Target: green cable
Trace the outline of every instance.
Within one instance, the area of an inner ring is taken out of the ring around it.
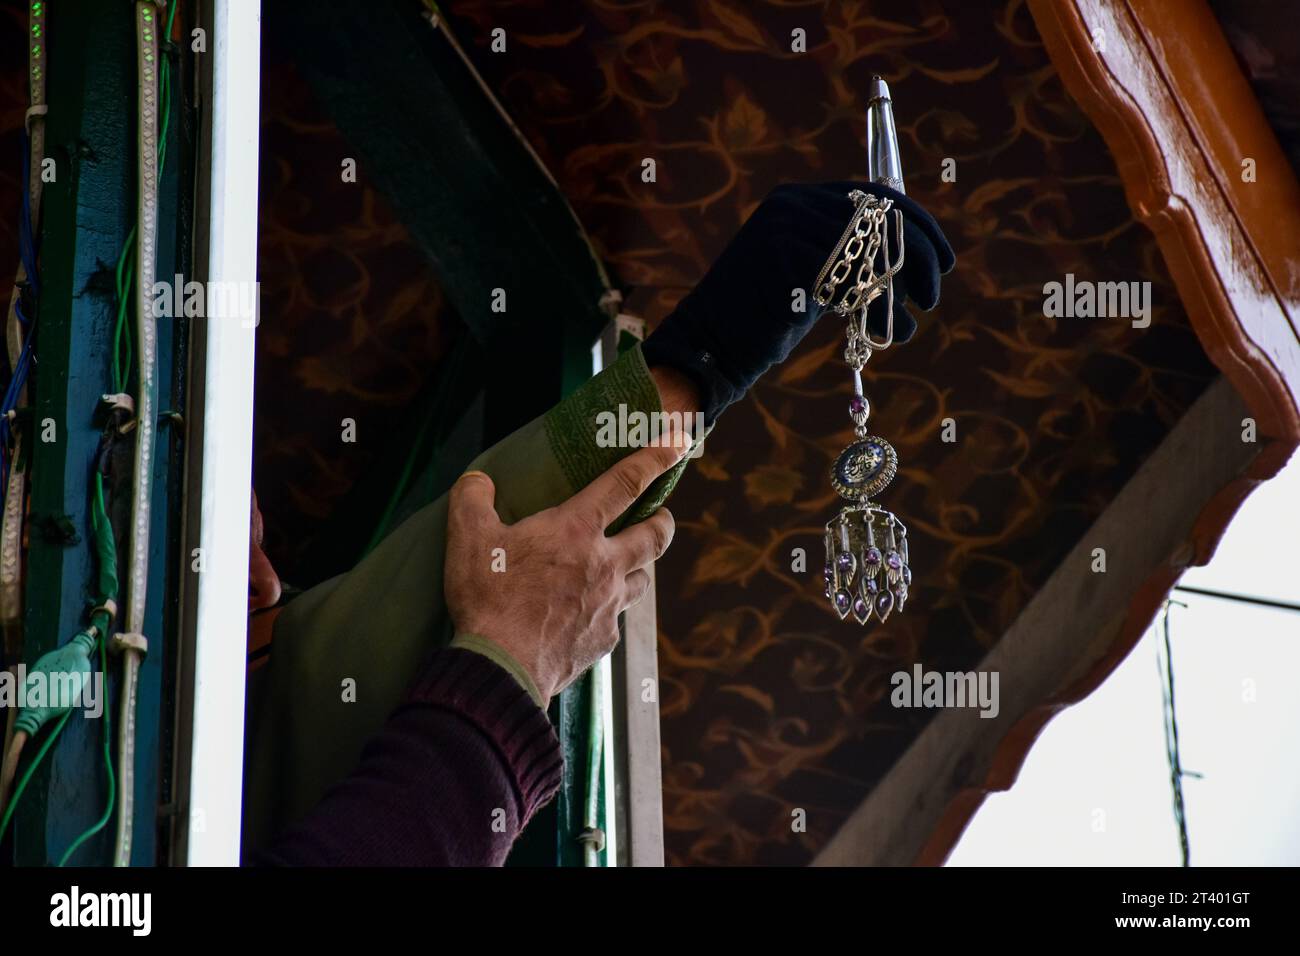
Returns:
[[[107,513],[103,489],[103,474],[96,471],[94,488],[95,494],[92,513],[92,531],[95,538],[96,549],[99,560],[100,594],[103,601],[114,598],[118,590],[116,551],[110,520]],[[101,632],[112,624],[108,621]]]
[[[103,493],[102,473],[96,472],[94,487],[94,505],[92,509],[92,529],[99,558],[99,581],[101,594],[107,598],[116,594],[118,585],[115,548]],[[71,856],[82,844],[105,826],[111,817],[114,804],[115,780],[111,757],[111,707],[106,705],[104,714],[103,751],[109,782],[107,805],[100,819],[77,838],[60,860],[59,866],[63,866]],[[72,713],[69,709],[62,715],[14,790],[0,825],[0,835],[5,831],[19,800],[32,776],[64,728]],[[107,612],[101,610],[92,615],[92,624],[98,629],[101,672],[106,685],[108,672],[106,642],[111,620]]]
[[[74,853],[88,840],[106,826],[112,817],[115,801],[116,778],[113,769],[111,750],[111,709],[106,699],[103,720],[103,753],[108,780],[106,805],[100,818],[74,841],[65,852],[58,863],[59,868],[65,866]],[[105,638],[101,636],[99,643],[101,671],[105,676],[105,689],[108,670]]]
[[[115,545],[104,499],[102,474],[96,469],[92,515],[92,530],[99,559],[100,594],[107,597],[115,596],[118,588]],[[116,781],[111,754],[111,708],[106,701],[103,717],[103,752],[108,781],[106,805],[100,818],[75,839],[60,859],[58,866],[62,867],[83,844],[106,826],[111,819],[115,802]],[[103,688],[107,689],[108,673],[106,642],[111,620],[107,612],[99,611],[92,616],[92,623],[100,630],[99,651]]]
[[[112,372],[115,392],[124,392],[129,382],[132,357],[132,349],[127,312],[128,294],[134,279],[134,240],[137,229],[133,226],[125,242],[116,267],[116,288],[118,299],[118,311],[114,334],[113,368]],[[169,132],[171,99],[170,57],[162,56],[159,73],[160,78],[162,123],[159,138],[157,167],[160,178],[165,165],[167,136]],[[174,19],[178,4],[173,0],[170,4],[165,35],[170,43]]]
[[[97,472],[95,478],[95,495],[92,513],[92,529],[99,558],[99,581],[101,594],[107,599],[117,593],[116,554],[103,494],[103,475]],[[72,713],[70,708],[61,717],[28,767],[10,799],[0,826],[0,835],[5,831],[19,800],[32,776],[64,728]],[[106,705],[104,716],[104,756],[110,782],[108,805],[101,819],[77,839],[59,862],[61,867],[76,849],[106,824],[112,813],[115,786],[111,758],[111,707]],[[101,610],[92,615],[92,622],[99,634],[99,646],[102,680],[107,681],[106,635],[111,623],[108,613]]]
[[[160,174],[165,164],[166,154],[166,142],[169,129],[171,100],[170,73],[170,57],[164,54],[161,58],[160,71],[160,95],[162,110],[162,122],[158,146],[158,165]],[[169,43],[172,33],[173,22],[178,4],[174,0],[169,6],[169,12],[165,35]]]
[[[36,769],[48,752],[71,716],[72,711],[68,710],[62,715],[33,760],[29,765],[14,790],[0,822],[0,834],[4,833],[8,825],[21,796]]]

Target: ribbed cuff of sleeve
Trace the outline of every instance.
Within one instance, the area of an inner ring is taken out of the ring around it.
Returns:
[[[563,759],[558,738],[548,717],[511,673],[483,654],[460,647],[449,647],[440,651],[410,689],[407,702],[441,707],[459,714],[476,726],[494,743],[512,772],[521,805],[520,819],[525,822],[555,794],[561,779]]]
[[[451,647],[466,649],[483,655],[492,660],[513,676],[516,680],[529,694],[538,707],[545,709],[548,704],[528,671],[512,655],[499,645],[479,635],[457,633],[451,643]]]

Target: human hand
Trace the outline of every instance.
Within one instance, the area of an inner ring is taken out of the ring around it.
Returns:
[[[904,217],[904,266],[894,278],[894,342],[906,342],[916,330],[916,321],[904,304],[908,299],[927,312],[938,303],[940,276],[952,270],[956,257],[938,224],[917,202],[894,190],[873,183],[837,182],[822,184],[779,185],[759,205],[699,283],[645,341],[642,348],[648,364],[678,367],[699,385],[706,421],[712,422],[722,410],[739,399],[768,368],[785,360],[814,324],[821,311],[812,301],[812,284],[849,223],[854,207],[847,195],[855,189],[893,201]],[[868,307],[868,326],[875,335],[885,335],[887,299],[882,295]],[[797,288],[806,291],[807,308],[792,312],[792,295]],[[887,217],[891,260],[898,246],[894,216]]]
[[[669,511],[661,508],[644,521],[607,538],[604,531],[663,473],[681,459],[686,449],[671,441],[671,447],[647,447],[627,456],[567,501],[508,526],[502,523],[494,508],[495,485],[482,471],[464,474],[450,491],[444,587],[448,610],[459,634],[475,634],[500,646],[526,669],[544,698],[549,699],[613,649],[618,639],[617,615],[643,598],[651,582],[647,568],[669,547],[675,526]]]

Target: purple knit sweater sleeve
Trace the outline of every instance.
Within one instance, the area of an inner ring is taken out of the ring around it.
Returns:
[[[510,674],[483,655],[457,648],[439,650],[382,729],[368,742],[356,771],[329,791],[308,816],[282,834],[254,860],[259,864],[313,866],[493,866],[502,864],[521,828],[557,790],[563,766],[559,743],[549,719]]]

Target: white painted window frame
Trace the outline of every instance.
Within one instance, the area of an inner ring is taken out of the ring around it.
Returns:
[[[216,317],[196,321],[189,407],[192,451],[186,483],[192,497],[186,515],[184,567],[187,574],[178,678],[176,790],[173,803],[173,863],[195,866],[238,866],[240,859],[243,771],[255,329],[258,315]],[[208,283],[256,283],[257,253],[261,0],[213,0],[207,24],[209,53],[200,56],[202,129],[195,263],[197,278]],[[193,572],[195,547],[201,549],[202,571]]]

